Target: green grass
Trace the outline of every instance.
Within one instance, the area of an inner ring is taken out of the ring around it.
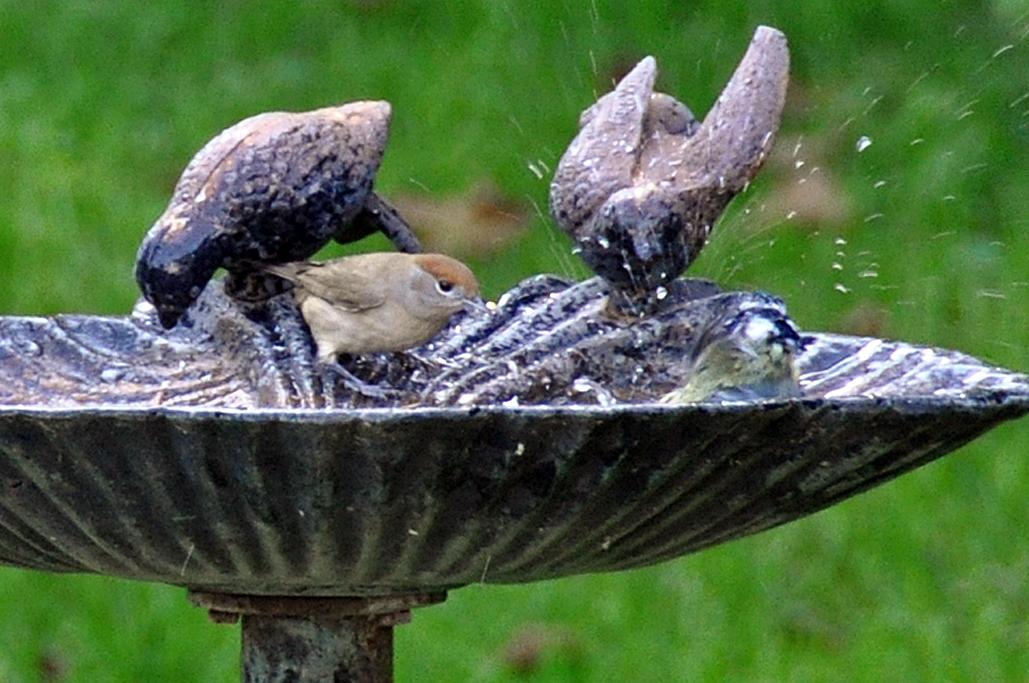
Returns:
[[[793,81],[776,159],[731,210],[692,273],[780,294],[807,329],[861,331],[956,348],[1022,371],[1029,370],[1029,11],[1021,0],[935,4],[908,0],[835,6],[820,13],[782,3],[579,2],[227,2],[204,7],[111,2],[17,3],[0,0],[0,310],[3,314],[124,313],[138,295],[131,275],[135,250],[192,153],[217,131],[250,114],[273,109],[301,110],[359,98],[386,98],[395,105],[392,137],[377,187],[386,195],[423,191],[449,196],[487,178],[509,196],[545,209],[547,182],[530,172],[529,163],[553,167],[574,132],[578,114],[628,63],[654,53],[662,70],[659,86],[706,112],[760,22],[786,30],[793,54]],[[511,587],[473,586],[452,593],[446,604],[420,611],[397,634],[398,679],[431,681],[786,680],[1024,680],[1029,668],[1029,432],[1024,421],[998,429],[954,455],[809,519],[692,557],[637,571]],[[3,569],[0,582],[0,681],[228,681],[238,677],[236,629],[212,624],[174,588]],[[525,275],[545,271],[584,275],[550,221],[540,218],[514,247],[498,257],[470,259],[494,297]],[[520,675],[504,662],[511,639],[533,627],[545,634],[537,668]],[[816,178],[828,182],[824,195],[810,194]],[[858,153],[861,135],[873,143]]]

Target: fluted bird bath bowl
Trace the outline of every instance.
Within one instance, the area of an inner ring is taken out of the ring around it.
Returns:
[[[131,317],[2,318],[0,327],[0,563],[53,572],[87,572],[180,585],[219,622],[242,619],[244,680],[389,680],[392,668],[392,626],[407,620],[410,609],[443,600],[447,591],[472,583],[517,583],[652,564],[773,527],[824,508],[939,457],[1003,421],[1029,413],[1029,378],[955,352],[865,338],[812,333],[797,356],[798,395],[665,406],[654,400],[683,381],[682,362],[708,330],[752,311],[785,320],[782,302],[762,294],[720,293],[712,284],[675,280],[700,247],[718,213],[757,171],[777,126],[785,84],[785,40],[772,29],[760,29],[736,76],[702,125],[668,95],[651,94],[655,65],[646,59],[603,103],[634,102],[644,110],[613,106],[612,117],[593,107],[557,174],[553,211],[601,277],[575,285],[544,277],[528,280],[503,298],[488,319],[460,319],[413,360],[389,356],[355,360],[350,369],[400,390],[403,398],[386,407],[357,407],[372,402],[337,385],[312,362],[312,346],[295,308],[280,299],[253,303],[190,269],[167,271],[202,279],[178,328],[160,329],[183,312],[140,304]],[[688,187],[656,202],[676,220],[625,235],[668,183],[637,168],[614,169],[626,181],[582,180],[590,153],[625,162],[591,147],[599,138],[626,150],[626,138],[667,173],[678,155],[701,160],[686,172]],[[356,200],[367,219],[393,235],[402,222],[370,189],[370,177]],[[588,135],[600,123],[629,138]],[[159,291],[165,281],[147,281],[144,291]],[[613,305],[623,318],[604,317]]]

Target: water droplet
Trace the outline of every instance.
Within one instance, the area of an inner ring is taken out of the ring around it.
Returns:
[[[655,291],[656,298],[660,301],[665,299],[668,295],[668,290],[662,286],[658,286]]]
[[[37,343],[30,340],[19,340],[16,345],[17,350],[23,355],[30,356],[38,356],[42,354],[42,347]]]
[[[572,387],[573,391],[580,393],[587,393],[593,389],[593,385],[591,381],[585,378],[580,377],[573,380]]]
[[[872,139],[867,136],[863,135],[856,141],[856,149],[858,153],[865,151],[872,143]]]
[[[610,247],[610,241],[605,237],[601,236],[596,239],[598,245],[602,248],[606,249]]]
[[[834,289],[839,292],[845,294],[849,293],[851,291],[846,286],[841,283],[837,283],[834,285]]]
[[[873,188],[878,189],[884,187],[887,183],[885,180],[880,180],[873,184]]]
[[[847,244],[847,240],[846,239],[841,237],[836,237],[838,238],[834,239],[834,244],[838,246],[842,246]]]
[[[115,382],[122,379],[125,374],[125,369],[107,368],[100,373],[101,380],[105,382]]]
[[[144,299],[140,298],[133,307],[132,314],[133,316],[142,317],[149,317],[154,314],[156,310],[153,305]]]
[[[844,267],[843,266],[843,265],[837,262],[833,262],[835,263],[832,263],[832,269],[838,271],[842,271]]]

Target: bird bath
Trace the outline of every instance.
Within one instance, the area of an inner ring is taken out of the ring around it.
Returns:
[[[1001,422],[1029,413],[1029,377],[950,351],[866,338],[813,333],[798,356],[799,396],[665,405],[654,400],[683,379],[678,362],[705,327],[755,307],[785,317],[781,301],[757,293],[719,293],[711,283],[674,280],[697,252],[719,212],[756,172],[774,137],[785,89],[785,39],[773,29],[761,29],[715,110],[701,125],[688,121],[668,95],[650,94],[656,67],[646,59],[615,92],[639,102],[656,102],[657,112],[616,109],[615,132],[635,139],[654,160],[678,153],[694,161],[687,189],[665,203],[681,232],[657,231],[635,242],[604,216],[626,216],[625,203],[652,196],[630,168],[623,184],[552,197],[556,218],[574,235],[600,277],[575,285],[544,277],[528,280],[504,297],[488,320],[460,319],[414,360],[385,356],[355,360],[351,369],[408,393],[392,405],[378,407],[334,384],[313,361],[310,340],[294,308],[280,301],[244,303],[220,282],[207,283],[177,328],[161,329],[168,319],[143,302],[129,317],[0,318],[0,563],[51,572],[86,572],[179,585],[217,621],[242,621],[244,680],[390,680],[393,626],[408,619],[411,608],[443,601],[447,591],[472,583],[517,583],[652,564],[751,534],[810,514],[946,454]],[[361,195],[365,209],[394,230],[399,220],[378,197]],[[591,142],[575,142],[558,176],[572,179]],[[613,322],[604,316],[608,304],[635,318]],[[584,135],[604,114],[596,111],[584,121]]]

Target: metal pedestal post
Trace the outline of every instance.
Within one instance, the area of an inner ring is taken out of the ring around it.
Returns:
[[[321,598],[250,596],[190,591],[189,598],[195,604],[208,610],[212,620],[221,623],[242,622],[242,680],[246,683],[341,681],[357,683],[385,683],[393,680],[393,626],[410,621],[410,610],[415,607],[442,602],[447,595],[443,592],[364,598]]]

